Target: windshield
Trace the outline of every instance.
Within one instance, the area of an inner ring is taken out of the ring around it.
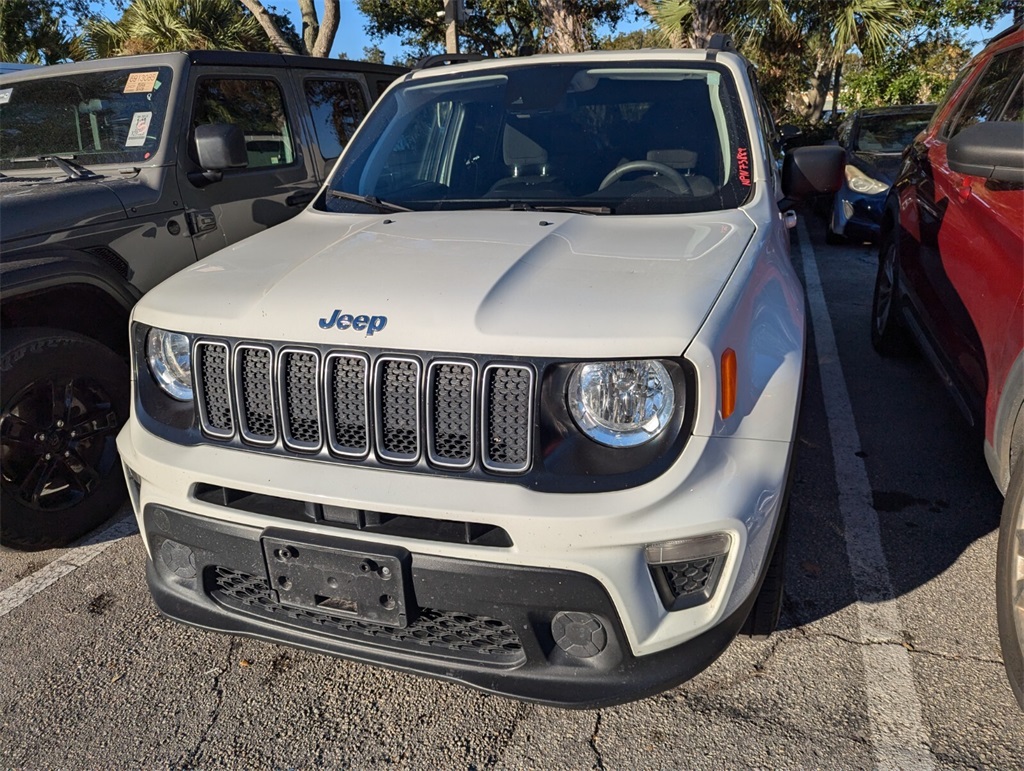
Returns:
[[[593,213],[637,214],[706,211],[737,207],[749,196],[751,185],[749,146],[731,76],[723,67],[710,63],[604,63],[598,64],[538,64],[472,71],[449,77],[411,80],[388,92],[349,145],[330,184],[325,207],[338,212],[380,211],[383,204],[415,210],[486,208],[568,208]]]
[[[0,170],[40,165],[41,157],[55,155],[89,166],[93,164],[141,164],[151,159],[158,149],[169,95],[172,74],[169,67],[152,67],[72,74],[19,82],[5,82],[0,88]]]
[[[927,127],[932,115],[932,109],[925,112],[914,114],[863,116],[860,119],[854,149],[867,152],[900,153],[907,146],[911,144],[918,133]]]

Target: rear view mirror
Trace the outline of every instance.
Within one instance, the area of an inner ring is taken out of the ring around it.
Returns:
[[[193,184],[199,187],[222,180],[224,169],[243,168],[248,165],[248,156],[244,135],[239,127],[233,124],[216,123],[196,126],[194,132],[194,148],[197,160],[203,171],[189,173],[188,177]]]
[[[1013,183],[1024,183],[1024,122],[985,122],[966,127],[948,142],[947,156],[950,169],[961,174],[981,177],[995,181]]]
[[[833,193],[841,187],[846,154],[840,146],[811,146],[798,148],[786,153],[782,171],[782,190],[787,199],[791,201],[818,194]]]

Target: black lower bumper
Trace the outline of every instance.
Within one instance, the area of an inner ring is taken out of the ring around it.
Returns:
[[[158,609],[173,619],[207,629],[248,636],[457,682],[488,692],[561,707],[595,708],[637,699],[678,685],[709,666],[734,638],[748,614],[753,597],[728,618],[709,631],[673,649],[640,657],[633,656],[612,602],[597,579],[574,572],[437,557],[391,549],[403,573],[402,626],[357,618],[328,604],[321,609],[284,603],[269,577],[275,574],[265,555],[264,538],[307,538],[300,533],[277,529],[263,531],[151,505],[144,511],[144,525],[154,557],[147,565],[147,579]],[[357,549],[373,545],[342,539],[319,539],[323,548]]]

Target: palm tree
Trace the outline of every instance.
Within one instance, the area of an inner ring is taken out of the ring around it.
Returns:
[[[87,22],[82,37],[82,45],[93,59],[112,56],[198,49],[245,50],[269,51],[267,38],[256,19],[233,0],[133,0],[117,22],[95,17]]]
[[[804,80],[810,87],[804,94],[803,114],[812,122],[819,120],[830,85],[837,89],[843,58],[854,46],[867,53],[882,49],[887,41],[913,25],[914,17],[907,0],[635,0],[651,16],[674,46],[680,45],[685,38],[692,47],[704,47],[714,32],[731,33],[740,47],[752,60],[763,63],[770,73],[773,64],[799,56],[807,69]]]

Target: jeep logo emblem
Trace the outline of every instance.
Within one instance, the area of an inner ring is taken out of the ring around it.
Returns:
[[[320,319],[319,324],[320,328],[325,329],[335,327],[341,330],[351,329],[357,331],[365,331],[368,337],[384,329],[388,321],[386,316],[375,316],[343,314],[340,309],[335,309],[331,315]]]

